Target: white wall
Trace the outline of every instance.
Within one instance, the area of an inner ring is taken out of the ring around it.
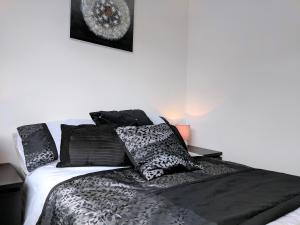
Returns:
[[[293,0],[190,0],[189,11],[189,37],[187,101],[187,112],[189,120],[193,127],[193,144],[223,151],[226,159],[258,167],[300,175],[300,33],[300,0]]]
[[[14,152],[11,135],[19,125],[69,118],[87,118],[89,111],[118,109],[141,108],[150,113],[162,114],[175,119],[183,116],[185,99],[187,31],[187,1],[177,0],[136,0],[134,44],[134,53],[130,53],[84,42],[69,39],[70,0],[0,0],[0,162],[8,161],[16,163],[16,156]]]

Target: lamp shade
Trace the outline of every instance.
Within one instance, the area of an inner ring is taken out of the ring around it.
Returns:
[[[184,140],[187,141],[189,141],[190,137],[190,125],[176,125],[176,127]]]

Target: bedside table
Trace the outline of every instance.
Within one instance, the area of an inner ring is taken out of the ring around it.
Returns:
[[[198,147],[192,146],[188,146],[188,150],[191,156],[193,157],[197,157],[201,156],[213,158],[217,159],[221,159],[222,161],[222,157],[223,153],[218,151],[211,150]]]
[[[22,215],[22,192],[23,180],[18,174],[14,167],[10,164],[0,164],[0,224],[7,225],[21,225]]]

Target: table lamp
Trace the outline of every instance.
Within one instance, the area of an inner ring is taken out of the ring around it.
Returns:
[[[189,139],[190,141],[190,125],[183,125],[179,124],[177,125],[176,126],[176,127],[181,135],[186,144],[187,146],[188,144]]]

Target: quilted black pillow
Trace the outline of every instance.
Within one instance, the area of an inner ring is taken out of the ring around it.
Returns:
[[[150,180],[168,173],[183,171],[188,171],[203,168],[200,166],[195,164],[187,152],[178,141],[174,133],[167,124],[160,124],[158,125],[143,126],[135,127],[131,126],[127,127],[120,127],[116,129],[117,133],[122,141],[124,142],[127,149],[127,154],[132,163],[145,179]]]
[[[46,124],[42,123],[43,124],[28,125],[17,128],[19,134],[22,140],[22,144],[23,146],[25,159],[26,163],[25,163],[28,171],[31,172],[39,167],[47,164],[57,160],[58,156],[56,146],[51,134]]]
[[[90,113],[90,115],[94,122],[95,122],[97,126],[105,124],[110,124],[114,126],[114,127],[129,126],[153,125],[153,122],[149,119],[144,111],[140,110],[126,110],[122,111],[104,111],[94,112]]]
[[[57,167],[72,167],[95,166],[110,166],[114,167],[131,165],[129,160],[125,152],[125,147],[121,140],[118,137],[114,129],[109,125],[103,125],[98,127],[94,125],[85,125],[73,126],[61,124],[61,128],[62,132],[62,136],[60,156],[60,161],[57,165]]]

